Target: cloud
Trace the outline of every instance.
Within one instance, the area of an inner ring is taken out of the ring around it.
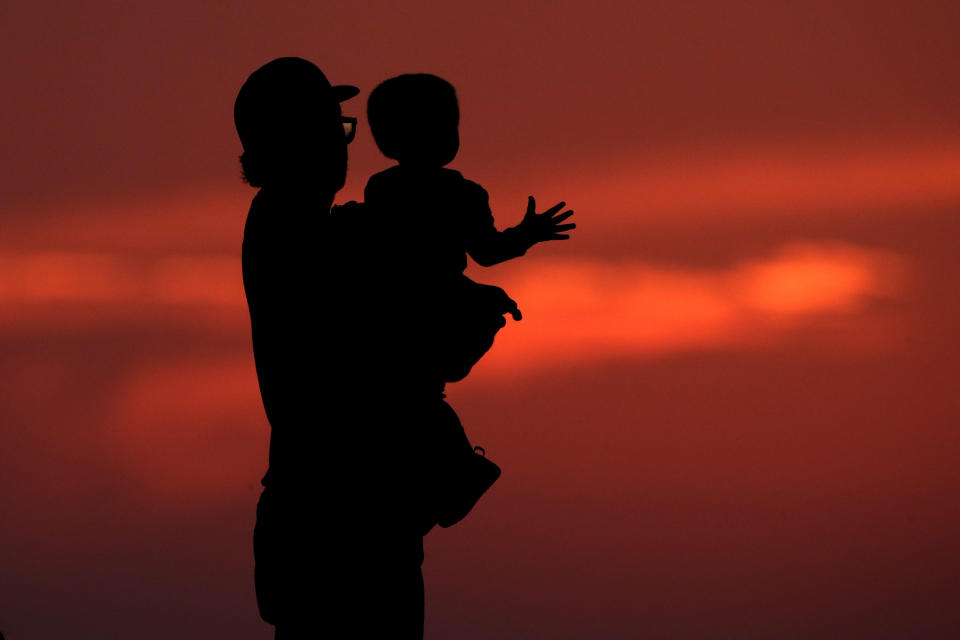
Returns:
[[[903,259],[891,252],[838,243],[785,244],[769,257],[755,258],[720,269],[692,269],[629,261],[525,259],[513,265],[476,276],[480,280],[493,278],[520,302],[526,319],[503,330],[484,370],[522,371],[592,359],[686,350],[749,342],[757,336],[781,335],[805,320],[828,314],[851,314],[866,308],[873,299],[895,296],[903,284]],[[70,305],[98,304],[129,310],[128,323],[169,322],[171,314],[142,315],[143,308],[178,308],[181,324],[194,317],[217,321],[228,314],[245,319],[239,260],[227,257],[166,256],[152,261],[132,260],[119,255],[60,252],[0,254],[0,297],[6,309],[56,302],[67,305],[58,322],[70,324]],[[30,314],[4,314],[6,327]],[[245,330],[245,322],[230,322],[229,330]],[[104,321],[116,322],[116,313],[104,315]],[[208,315],[209,308],[219,309],[219,313]],[[210,324],[209,331],[225,330]]]
[[[482,175],[467,174],[490,189],[494,212],[501,227],[515,223],[522,213],[528,193],[534,193],[542,206],[563,198],[578,212],[580,241],[611,241],[613,235],[633,234],[647,229],[681,227],[688,236],[697,234],[696,222],[719,220],[733,225],[740,220],[768,220],[803,214],[808,221],[839,216],[862,218],[878,211],[910,212],[960,203],[960,143],[947,140],[938,144],[908,144],[892,141],[870,145],[834,139],[815,148],[772,144],[739,149],[681,148],[628,157],[609,158],[586,166],[565,165],[533,168],[522,178],[501,176],[487,184]],[[121,253],[133,256],[239,254],[244,218],[254,191],[238,182],[235,189],[209,189],[97,202],[87,201],[4,211],[6,232],[0,240],[0,249],[8,251],[46,250]],[[339,194],[337,200],[362,199],[361,180]]]
[[[952,143],[925,146],[896,144],[870,146],[836,142],[816,148],[763,147],[734,149],[677,149],[645,157],[620,158],[600,166],[540,170],[525,188],[549,198],[562,198],[579,211],[581,218],[608,235],[613,227],[620,229],[653,224],[659,225],[703,219],[764,218],[786,214],[841,213],[858,215],[877,209],[902,209],[960,203],[960,147]],[[509,189],[497,200],[518,215],[527,193]],[[553,204],[545,199],[539,204]]]
[[[0,298],[8,303],[81,302],[137,304],[153,302],[166,304],[185,303],[236,305],[242,295],[240,284],[240,263],[238,259],[220,256],[173,255],[156,258],[136,258],[120,253],[64,251],[0,252]]]
[[[520,304],[525,319],[502,330],[490,355],[476,367],[479,375],[513,373],[600,359],[632,357],[750,344],[787,337],[790,331],[818,318],[848,315],[867,310],[873,301],[897,296],[905,284],[905,260],[893,252],[840,243],[802,243],[783,245],[771,256],[746,260],[723,269],[688,269],[632,262],[530,260],[498,281]]]
[[[114,463],[122,467],[127,477],[139,479],[150,492],[172,498],[189,494],[202,500],[229,495],[237,488],[255,483],[265,467],[269,428],[260,402],[252,354],[237,354],[224,357],[208,358],[185,356],[167,363],[145,362],[120,381],[113,390],[105,423],[109,432],[104,440]]]
[[[56,383],[43,394],[62,399],[77,392],[99,394],[87,401],[101,406],[103,439],[113,466],[152,494],[175,498],[192,487],[208,498],[227,495],[233,487],[253,481],[261,471],[268,432],[256,384],[238,259],[225,256],[164,255],[153,259],[106,252],[41,251],[0,254],[0,339],[16,341],[29,332],[31,345],[47,344],[56,335],[62,356],[67,345],[109,340],[90,354],[84,351],[57,365],[67,378],[56,378],[45,369],[42,378]],[[464,385],[475,390],[522,377],[608,362],[785,344],[811,323],[852,323],[855,332],[882,331],[871,314],[878,303],[901,296],[906,288],[906,260],[897,253],[840,242],[787,243],[769,253],[716,268],[667,265],[636,260],[530,258],[475,274],[477,281],[500,283],[520,304],[525,318],[504,328],[490,353],[476,367]],[[8,375],[24,375],[18,364]],[[35,360],[24,352],[23,363]]]

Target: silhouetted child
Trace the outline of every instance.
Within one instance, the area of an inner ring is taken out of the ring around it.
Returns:
[[[530,196],[526,215],[518,226],[502,231],[496,230],[485,189],[445,166],[456,157],[459,146],[459,107],[454,87],[439,77],[428,74],[407,74],[386,80],[373,90],[368,100],[367,113],[371,131],[380,150],[398,164],[371,177],[364,191],[365,204],[387,217],[393,226],[391,238],[400,268],[447,295],[463,284],[462,275],[467,265],[467,253],[481,266],[490,266],[521,255],[537,242],[568,238],[563,232],[573,228],[574,224],[561,224],[573,211],[557,214],[563,206],[562,202],[542,214],[535,214],[534,199]],[[501,310],[519,320],[519,312],[515,306]],[[491,293],[490,304],[508,304]],[[478,292],[466,296],[483,298],[488,292]]]
[[[397,271],[393,276],[414,283],[413,294],[404,293],[400,311],[419,316],[423,324],[416,334],[418,361],[413,368],[432,368],[444,382],[462,379],[491,345],[506,312],[519,321],[521,312],[501,288],[475,283],[464,275],[467,253],[481,266],[490,266],[521,255],[538,242],[568,238],[563,232],[574,228],[575,224],[560,224],[572,215],[572,210],[558,214],[565,204],[561,203],[538,215],[533,197],[529,198],[527,211],[520,225],[501,231],[496,230],[485,189],[445,166],[454,159],[459,148],[459,108],[455,90],[447,81],[430,74],[409,74],[391,78],[374,88],[366,108],[370,127],[379,150],[399,164],[370,177],[363,196],[378,225],[387,228],[385,249]],[[444,403],[440,419],[428,422],[436,431],[427,437],[436,465],[430,487],[438,489],[434,521],[446,527],[462,518],[500,473],[497,467],[475,455],[453,410]]]

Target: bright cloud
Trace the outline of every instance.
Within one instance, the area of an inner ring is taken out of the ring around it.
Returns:
[[[560,260],[526,259],[491,273],[505,273],[500,282],[520,304],[526,318],[515,326],[512,322],[502,333],[483,370],[501,369],[523,371],[561,363],[634,354],[659,353],[741,342],[756,334],[771,335],[782,333],[806,319],[827,314],[849,314],[866,308],[874,299],[896,295],[903,282],[902,259],[888,251],[868,249],[847,244],[787,244],[770,256],[752,259],[721,269],[695,269],[663,266],[639,261],[617,262],[590,259]],[[215,307],[245,319],[239,260],[234,258],[169,256],[150,261],[131,261],[120,256],[55,252],[0,256],[0,298],[6,308],[29,309],[32,304],[58,302],[66,305],[60,319],[68,324],[71,305],[94,302],[134,310],[175,305],[189,315],[192,309]],[[229,330],[246,330],[245,322],[232,323]],[[139,315],[127,322],[149,322],[149,316]],[[15,323],[17,315],[4,314],[5,323]]]
[[[847,244],[786,244],[772,256],[744,261],[724,269],[682,269],[635,262],[571,261],[526,261],[518,274],[499,281],[524,310],[524,321],[504,328],[487,360],[478,366],[477,373],[504,373],[596,359],[691,350],[776,338],[812,319],[867,310],[872,301],[897,295],[904,283],[904,260],[894,253]]]

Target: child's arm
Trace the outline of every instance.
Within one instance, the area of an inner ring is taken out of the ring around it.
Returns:
[[[475,230],[468,249],[469,254],[480,266],[490,266],[522,255],[535,244],[546,241],[568,239],[570,234],[564,233],[577,227],[574,223],[561,224],[573,215],[573,211],[569,210],[559,213],[566,203],[561,202],[542,213],[536,213],[534,196],[529,196],[527,210],[521,223],[499,233],[493,225],[492,215],[488,215],[489,221],[481,228]]]

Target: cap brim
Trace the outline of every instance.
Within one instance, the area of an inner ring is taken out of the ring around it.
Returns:
[[[357,87],[349,85],[338,85],[332,87],[332,89],[334,96],[338,102],[342,102],[358,95],[360,91]]]

